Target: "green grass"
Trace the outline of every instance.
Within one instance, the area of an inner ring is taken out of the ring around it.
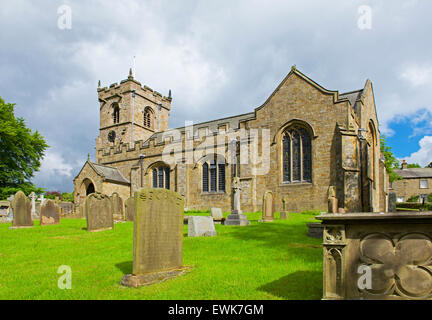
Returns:
[[[132,272],[133,223],[129,222],[115,225],[114,229],[97,233],[90,233],[85,230],[86,220],[62,219],[60,225],[40,227],[37,220],[34,228],[9,230],[10,224],[0,224],[0,299],[232,299],[322,299],[322,253],[321,240],[308,237],[306,223],[316,221],[313,214],[290,214],[290,220],[276,220],[272,223],[258,223],[262,213],[249,213],[248,217],[252,223],[246,227],[216,225],[218,237],[187,238],[187,226],[184,226],[184,238],[183,257],[184,265],[193,266],[193,270],[186,275],[147,287],[127,288],[120,285],[121,276]],[[57,271],[60,265],[69,265],[72,269],[72,290],[60,290],[57,286],[59,275]]]

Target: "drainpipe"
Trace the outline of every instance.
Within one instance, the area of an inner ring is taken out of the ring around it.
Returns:
[[[363,137],[362,132],[366,132],[366,130],[362,128],[359,128],[358,131],[358,137],[360,146],[359,150],[360,162],[360,183],[361,189],[360,187],[361,202],[362,212],[364,209],[364,194],[363,187],[364,189],[363,182],[363,152],[362,154],[364,139],[365,141],[364,135]]]
[[[143,161],[145,156],[146,155],[142,154],[140,156],[140,161],[141,177],[141,188],[143,188]]]

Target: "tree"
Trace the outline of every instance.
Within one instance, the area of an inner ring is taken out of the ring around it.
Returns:
[[[400,163],[395,157],[391,150],[391,147],[387,146],[385,138],[385,136],[381,136],[380,143],[381,151],[385,159],[385,165],[387,172],[389,176],[389,181],[391,182],[396,181],[401,179],[403,178],[396,173],[395,174],[394,169],[400,168]]]
[[[422,168],[419,164],[415,163],[413,164],[407,164],[407,168]]]
[[[14,114],[14,108],[15,104],[7,103],[0,97],[0,193],[0,198],[4,198],[20,190],[27,194],[33,191],[37,193],[43,192],[43,189],[35,187],[30,181],[35,172],[39,170],[41,164],[40,162],[44,155],[44,152],[48,146],[43,138],[38,131],[33,132],[26,126],[23,118],[16,118]]]

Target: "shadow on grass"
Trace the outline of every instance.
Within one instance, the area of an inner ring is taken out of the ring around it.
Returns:
[[[116,264],[116,267],[120,270],[125,274],[132,274],[133,266],[133,261],[126,261],[124,262],[123,262]]]
[[[317,271],[298,271],[259,287],[257,290],[263,291],[284,299],[295,300],[303,299],[307,297],[311,300],[322,299],[322,273]],[[306,282],[310,285],[305,285]]]

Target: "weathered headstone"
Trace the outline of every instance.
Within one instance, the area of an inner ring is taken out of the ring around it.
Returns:
[[[40,225],[48,225],[59,224],[60,216],[60,207],[52,200],[47,200],[41,207],[40,221]]]
[[[397,199],[396,194],[397,193],[391,192],[389,194],[388,200],[389,202],[388,209],[389,207],[388,211],[391,212],[397,212],[396,207],[396,203]]]
[[[135,206],[134,199],[132,196],[125,201],[125,209],[126,221],[134,221]]]
[[[224,225],[233,225],[246,226],[250,224],[250,222],[247,218],[242,212],[240,208],[240,196],[241,186],[239,177],[234,177],[232,183],[232,191],[233,189],[232,195],[233,199],[232,200],[232,209],[231,213],[227,218],[224,223]]]
[[[181,195],[171,190],[163,189],[142,189],[135,193],[135,207],[133,265],[133,269],[132,274],[126,275],[122,278],[121,284],[127,286],[136,287],[163,281],[167,279],[172,278],[187,272],[188,268],[183,267],[183,225],[184,201]]]
[[[190,216],[188,220],[188,237],[193,237],[212,236],[216,236],[217,234],[215,229],[214,222],[212,217],[202,216]]]
[[[118,221],[122,221],[124,220],[124,216],[123,201],[121,197],[120,197],[118,193],[114,192],[111,196],[110,198],[111,198],[113,209],[113,214],[114,220]]]
[[[289,213],[286,208],[287,202],[288,201],[287,197],[283,197],[282,200],[282,206],[283,208],[281,212],[280,213],[280,219],[286,220],[289,219]]]
[[[84,208],[85,213],[87,221],[87,231],[92,232],[97,231],[101,231],[113,228],[113,215],[112,204],[109,196],[96,192],[88,195],[85,201]]]
[[[13,210],[13,217],[12,228],[18,228],[33,227],[33,222],[31,214],[31,203],[22,191],[18,191],[15,196],[11,203],[11,206]]]
[[[262,209],[262,219],[258,221],[261,222],[273,222],[274,220],[274,208],[273,193],[270,191],[266,191],[263,196]]]
[[[329,188],[328,195],[328,213],[338,213],[338,200],[336,197],[336,190],[334,186],[330,186]]]
[[[218,223],[219,224],[224,220],[223,215],[221,208],[211,208],[210,211],[211,216],[213,219],[214,223]]]

